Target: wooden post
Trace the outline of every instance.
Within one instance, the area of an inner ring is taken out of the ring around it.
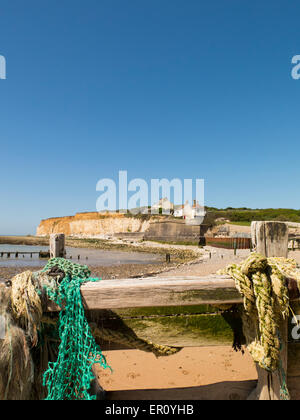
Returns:
[[[65,235],[63,234],[51,234],[50,237],[50,258],[65,258],[66,253],[65,248]]]
[[[257,252],[268,257],[283,257],[287,258],[288,254],[288,228],[286,223],[280,222],[252,222],[251,227],[251,234],[253,243],[256,247],[256,252]]]
[[[288,257],[288,228],[286,224],[281,222],[252,222],[251,231],[252,240],[257,252],[268,257]],[[280,400],[281,377],[279,372],[269,373],[257,366],[258,378],[258,383],[257,387],[250,396],[248,400]],[[282,342],[282,350],[281,355],[282,363],[282,367],[287,378],[288,341],[288,321],[283,321],[280,326],[280,334]]]

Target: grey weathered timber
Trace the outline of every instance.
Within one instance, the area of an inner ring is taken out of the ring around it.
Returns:
[[[285,223],[277,222],[252,222],[251,231],[252,241],[256,248],[256,252],[257,252],[268,257],[288,257],[288,227]],[[280,400],[281,375],[278,371],[274,373],[269,373],[257,366],[258,378],[258,383],[257,387],[249,397],[250,400]],[[282,321],[280,328],[280,332],[282,343],[282,349],[281,353],[282,367],[287,378],[288,340],[288,328],[287,321]]]
[[[82,298],[86,309],[91,310],[137,308],[179,306],[208,305],[218,305],[241,304],[244,300],[236,288],[234,280],[227,276],[216,274],[202,277],[195,276],[175,277],[166,278],[160,277],[108,280],[87,283],[81,287]],[[52,303],[48,301],[48,311],[56,311],[59,309]]]
[[[256,251],[261,254],[267,257],[283,257],[287,258],[288,254],[288,241],[289,233],[287,224],[283,222],[252,222],[251,227],[251,235],[253,244],[256,246]]]
[[[149,307],[172,306],[184,306],[208,304],[214,305],[219,304],[227,304],[242,303],[242,298],[236,288],[233,280],[229,276],[214,275],[202,277],[150,278],[115,280],[106,280],[95,283],[93,282],[85,284],[81,289],[83,301],[87,309],[91,310],[102,309],[111,309],[134,308]],[[49,302],[49,310],[53,310],[56,308]]]
[[[61,258],[65,258],[66,254],[65,247],[65,235],[63,234],[51,234],[50,237],[50,256],[51,258],[55,258],[59,257]]]

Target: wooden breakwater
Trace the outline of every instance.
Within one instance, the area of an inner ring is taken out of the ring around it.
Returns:
[[[104,328],[121,333],[130,330],[138,337],[159,344],[178,347],[191,347],[229,345],[238,331],[242,334],[242,322],[234,311],[223,312],[220,308],[224,305],[242,305],[242,297],[237,290],[234,281],[228,276],[213,275],[204,277],[183,277],[113,280],[87,284],[82,287],[81,292],[88,316],[94,312],[98,312],[98,328]],[[258,382],[248,381],[230,384],[222,393],[217,385],[210,387],[210,392],[205,388],[205,398],[214,399],[217,394],[219,399],[257,399],[276,400],[281,398],[279,372],[270,373],[258,367]],[[300,394],[300,338],[295,332],[294,315],[280,324],[280,333],[282,340],[282,348],[281,352],[282,368],[292,397]],[[255,222],[252,226],[252,240],[258,252],[268,257],[274,256],[288,257],[288,228],[284,223],[268,222]],[[290,303],[294,314],[300,317],[300,291],[292,278],[287,283],[290,293]],[[101,347],[107,350],[128,349],[128,347],[111,341],[99,340]],[[49,304],[48,311],[58,311],[57,307]],[[137,394],[132,393],[132,399],[138,399]],[[199,388],[199,400],[203,395]],[[118,398],[122,398],[121,392]],[[147,398],[144,392],[143,398]]]
[[[234,249],[251,249],[252,247],[252,243],[251,238],[229,237],[205,237],[205,244],[208,246],[217,247],[215,248]]]
[[[13,258],[13,257],[17,259],[21,257],[25,257],[25,255],[29,255],[32,259],[34,255],[38,255],[40,259],[49,259],[50,257],[50,252],[40,251],[33,252],[29,251],[30,252],[20,251],[12,251],[14,252],[8,251],[1,251],[0,254],[0,258]]]

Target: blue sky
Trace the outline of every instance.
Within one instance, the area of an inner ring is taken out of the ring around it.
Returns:
[[[197,0],[26,0],[2,0],[0,6],[0,53],[7,59],[7,80],[0,80],[0,111],[1,181],[0,234],[33,234],[41,218],[69,215],[79,211],[95,211],[97,198],[96,183],[100,178],[116,178],[119,170],[128,170],[128,178],[204,178],[206,183],[206,204],[212,206],[287,207],[300,208],[299,183],[299,133],[300,81],[291,79],[292,57],[300,52],[299,3],[282,1],[232,0],[203,1]]]

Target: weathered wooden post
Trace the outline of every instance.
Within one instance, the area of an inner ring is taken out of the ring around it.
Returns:
[[[268,257],[282,257],[287,258],[288,254],[288,226],[283,222],[252,222],[251,227],[251,232],[252,240],[257,252]]]
[[[255,247],[257,252],[267,257],[288,257],[288,226],[282,222],[252,222],[251,229],[252,242]],[[269,373],[257,366],[258,378],[258,383],[257,387],[249,397],[250,400],[280,400],[280,391],[282,379],[279,372]],[[282,367],[287,378],[288,341],[288,320],[281,322],[280,329],[280,334],[282,342],[282,352],[281,350]]]
[[[234,243],[234,254],[236,257],[237,253],[237,241],[235,238]]]
[[[65,248],[65,235],[63,234],[51,234],[50,237],[50,258],[65,258],[66,253]]]

